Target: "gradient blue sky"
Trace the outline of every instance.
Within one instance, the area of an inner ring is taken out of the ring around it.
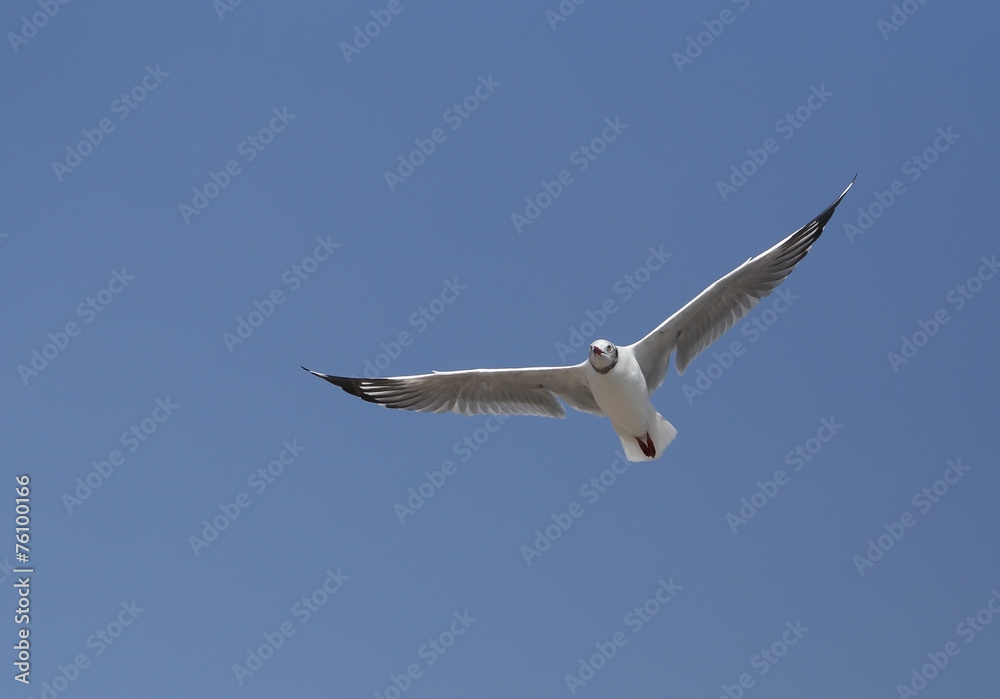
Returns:
[[[992,696],[1000,681],[1000,610],[997,325],[1000,309],[994,194],[999,153],[995,4],[705,2],[676,7],[646,2],[586,2],[558,22],[559,2],[255,3],[91,4],[18,1],[3,7],[0,261],[3,298],[2,409],[2,696],[389,697],[438,697],[896,697],[913,682],[922,697]],[[621,468],[611,425],[590,415],[503,421],[385,410],[350,397],[299,369],[360,375],[370,361],[389,373],[580,362],[583,352],[561,350],[574,333],[632,343],[721,275],[807,222],[841,192],[860,173],[827,231],[777,295],[660,389],[653,402],[680,432],[661,460]],[[14,681],[14,487],[16,475],[30,475],[31,686]],[[555,520],[572,523],[538,558],[525,553]],[[341,48],[378,17],[392,20],[356,52]],[[434,494],[400,522],[400,509],[420,486]],[[740,524],[741,499],[766,505]],[[524,226],[526,198],[548,205]]]

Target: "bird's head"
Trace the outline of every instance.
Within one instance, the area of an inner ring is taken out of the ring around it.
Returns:
[[[614,367],[618,359],[618,348],[612,343],[606,340],[601,339],[594,342],[590,345],[590,349],[589,360],[593,368],[599,373],[606,373]]]

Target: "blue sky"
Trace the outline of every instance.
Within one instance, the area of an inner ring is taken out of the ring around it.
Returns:
[[[431,3],[424,2],[95,4],[16,1],[3,8],[0,262],[3,305],[2,456],[3,696],[703,697],[988,696],[1000,681],[997,435],[998,241],[991,209],[997,162],[996,7],[988,3],[767,3],[721,0],[676,7],[637,2]],[[633,343],[714,280],[811,220],[858,174],[858,179],[820,240],[781,289],[653,396],[680,435],[657,462],[623,465],[608,421],[575,412],[563,420],[413,414],[364,404],[299,369],[353,375],[582,362],[581,338]],[[17,621],[16,477],[28,476],[28,621]],[[14,643],[29,630],[30,686],[16,681]]]

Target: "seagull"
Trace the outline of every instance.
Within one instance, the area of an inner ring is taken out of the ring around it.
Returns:
[[[329,375],[302,368],[361,399],[390,408],[439,413],[478,414],[517,414],[564,418],[567,412],[557,398],[575,410],[608,417],[629,462],[658,459],[678,432],[655,408],[649,398],[667,376],[670,356],[676,352],[676,369],[680,376],[698,355],[731,328],[787,277],[820,236],[841,201],[853,184],[855,177],[841,195],[818,216],[780,242],[717,280],[638,342],[622,347],[602,338],[591,343],[587,360],[572,366],[465,370],[382,378],[354,378]]]

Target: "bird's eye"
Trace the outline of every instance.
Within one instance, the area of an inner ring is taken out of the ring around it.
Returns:
[[[609,344],[610,345],[607,345],[606,351],[611,352],[613,348],[613,346]]]

